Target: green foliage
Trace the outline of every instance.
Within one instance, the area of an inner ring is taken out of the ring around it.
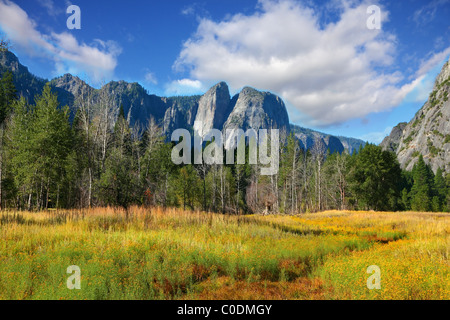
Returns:
[[[131,204],[137,202],[139,195],[134,192],[135,189],[133,185],[134,181],[133,176],[132,163],[130,157],[126,155],[118,148],[113,148],[110,152],[105,164],[105,171],[101,176],[99,183],[100,197],[101,202],[105,205],[121,206],[126,208]]]
[[[177,173],[175,177],[176,184],[177,188],[176,187],[175,191],[184,210],[187,208],[195,209],[197,202],[196,196],[199,192],[199,179],[193,166],[191,165],[187,165],[180,168]]]
[[[433,174],[430,167],[426,164],[421,154],[418,161],[413,169],[413,175],[414,183],[411,192],[411,206],[412,210],[417,211],[430,211],[431,207],[433,182]]]
[[[395,155],[387,151],[382,151],[381,147],[369,144],[367,144],[356,157],[354,166],[351,173],[352,190],[355,194],[361,208],[377,210],[395,210],[398,205],[398,200],[400,192],[399,187],[399,182],[401,179],[401,170]]]
[[[46,85],[41,96],[37,98],[35,106],[28,105],[23,98],[14,105],[15,114],[12,121],[10,146],[11,168],[20,195],[36,199],[36,208],[42,208],[52,206],[58,206],[60,198],[67,157],[72,147],[72,138],[68,118],[68,109],[59,110],[56,95],[51,92],[50,87]]]
[[[437,91],[436,90],[434,91],[430,94],[429,100],[431,107],[433,107],[441,103],[442,102],[438,99],[437,95]]]
[[[448,211],[446,200],[449,190],[446,184],[444,177],[442,168],[438,168],[434,177],[433,194],[435,195],[433,198],[433,211]]]
[[[11,112],[12,110],[12,106],[13,102],[17,99],[17,92],[14,85],[13,80],[13,76],[11,72],[7,71],[0,80],[0,125],[4,122]]]
[[[440,212],[442,207],[441,206],[441,202],[438,196],[434,196],[432,199],[431,206],[433,212]]]
[[[437,136],[444,137],[444,135],[440,132],[437,130],[433,130],[432,133]]]
[[[405,145],[409,145],[409,144],[412,140],[416,132],[414,131],[412,131],[410,135],[403,141]]]
[[[408,191],[405,187],[402,191],[401,202],[402,200],[403,209],[406,210],[410,210],[411,208],[410,199]]]
[[[450,143],[450,134],[447,134],[445,137],[444,144]]]
[[[430,154],[432,157],[436,157],[439,153],[443,151],[442,149],[435,147],[431,140],[428,138],[427,144]]]
[[[120,206],[128,209],[131,205],[159,206],[241,214],[268,211],[293,214],[331,209],[416,210],[448,210],[448,187],[441,170],[435,176],[416,150],[412,157],[420,157],[412,173],[402,171],[394,154],[382,151],[380,147],[368,144],[352,155],[328,152],[318,144],[309,150],[301,150],[298,138],[292,133],[281,143],[279,172],[276,176],[260,176],[260,165],[249,164],[249,147],[246,146],[246,164],[226,165],[214,165],[200,164],[175,166],[171,160],[172,143],[166,141],[161,128],[152,119],[143,131],[138,125],[131,127],[121,104],[116,121],[112,121],[117,110],[111,101],[89,106],[79,105],[70,126],[68,108],[60,108],[56,94],[46,85],[33,105],[22,99],[15,101],[11,75],[5,75],[1,82],[2,116],[8,126],[2,178],[3,203],[10,207],[18,207],[24,209],[65,208],[95,206]],[[186,99],[176,96],[170,100],[181,108],[187,102],[192,108],[199,98]],[[140,87],[132,86],[131,90],[139,93]],[[430,154],[438,152],[430,144]],[[405,143],[413,138],[414,131]],[[112,88],[121,84],[111,83]]]

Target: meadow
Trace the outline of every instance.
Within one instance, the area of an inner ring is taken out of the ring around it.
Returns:
[[[450,237],[450,213],[390,212],[354,212],[332,211],[294,216],[239,216],[185,211],[174,209],[132,207],[127,211],[115,208],[34,212],[21,212],[7,211],[0,213],[0,299],[331,299],[450,299],[450,270],[449,259]],[[380,266],[381,273],[381,289],[368,290],[367,285],[367,268],[372,265]],[[67,289],[67,268],[72,265],[79,266],[81,271],[81,289]]]

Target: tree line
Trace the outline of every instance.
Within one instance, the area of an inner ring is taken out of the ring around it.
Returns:
[[[71,120],[69,107],[60,108],[57,96],[48,84],[32,104],[16,94],[11,73],[6,71],[0,81],[0,207],[28,210],[41,210],[51,208],[81,208],[97,206],[121,206],[126,208],[131,205],[159,206],[237,214],[271,212],[290,214],[321,211],[329,209],[443,211],[449,211],[450,174],[445,176],[441,168],[434,173],[421,156],[411,172],[402,170],[394,153],[384,151],[378,146],[367,144],[352,155],[345,153],[330,153],[321,140],[317,140],[312,149],[303,150],[294,134],[284,134],[280,150],[280,167],[277,175],[262,176],[257,164],[247,164],[224,165],[174,165],[171,160],[173,142],[168,142],[161,127],[151,118],[145,126],[137,123],[131,127],[122,107],[105,94],[95,101],[87,88],[75,102],[76,113]]]

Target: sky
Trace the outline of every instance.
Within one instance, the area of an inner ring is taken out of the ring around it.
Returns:
[[[232,96],[247,86],[279,95],[286,103],[291,123],[331,134],[358,138],[377,144],[400,122],[408,122],[426,101],[432,89],[435,78],[450,55],[450,0],[355,1],[349,0],[205,0],[201,1],[183,0],[74,1],[62,0],[0,0],[0,30],[11,42],[12,50],[32,73],[42,78],[50,79],[68,73],[78,76],[96,88],[115,79],[140,83],[149,93],[164,96],[201,94],[220,81],[228,82]],[[80,9],[80,29],[69,29],[66,21],[73,22],[74,11],[66,12],[72,4]]]

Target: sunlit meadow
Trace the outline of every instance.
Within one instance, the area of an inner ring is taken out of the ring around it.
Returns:
[[[0,216],[0,299],[446,299],[450,299],[450,273],[449,262],[450,234],[450,213],[426,213],[328,212],[295,216],[236,216],[184,211],[172,209],[132,207],[127,211],[111,208],[39,212],[3,212]],[[371,276],[366,271],[371,264],[381,268],[381,289],[368,290],[367,279]],[[68,269],[72,264],[81,268],[81,289],[67,289]]]

